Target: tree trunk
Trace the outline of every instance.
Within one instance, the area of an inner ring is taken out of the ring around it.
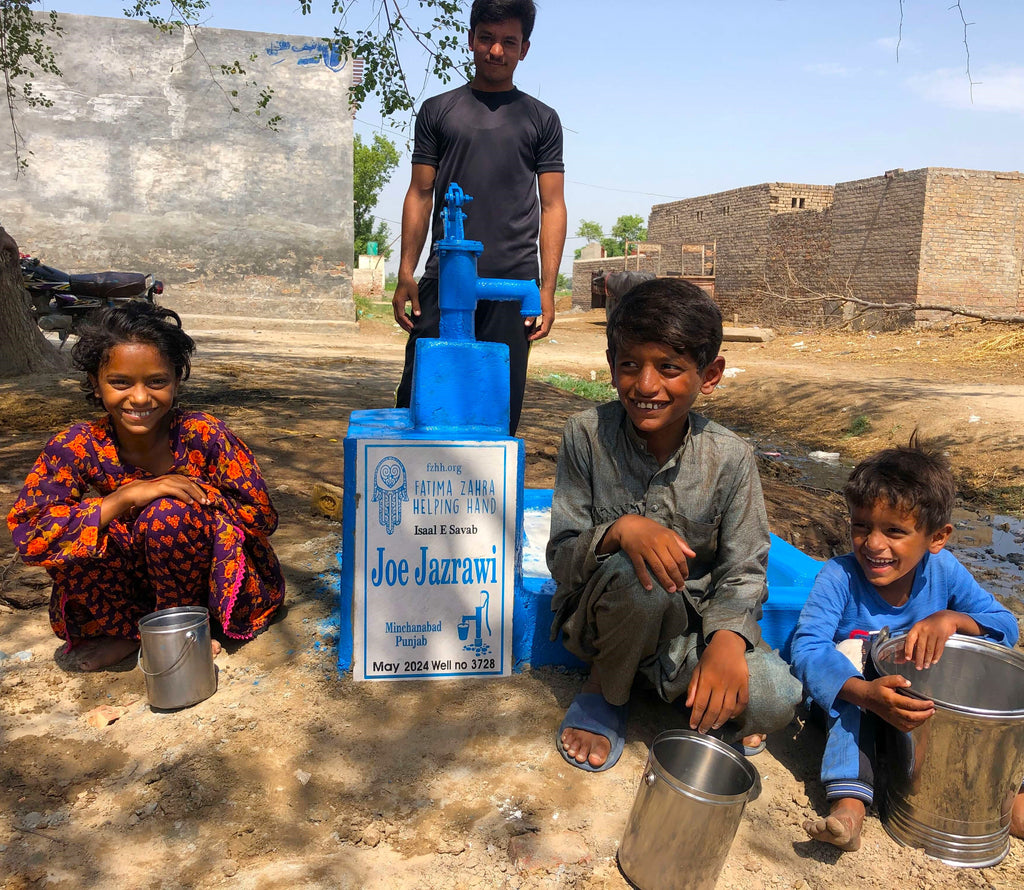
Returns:
[[[35,373],[67,370],[67,363],[62,353],[45,337],[32,318],[28,293],[22,285],[20,268],[14,263],[0,260],[0,377],[11,377]]]

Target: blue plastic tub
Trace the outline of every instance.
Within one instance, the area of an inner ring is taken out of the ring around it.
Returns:
[[[524,664],[584,667],[583,663],[565,650],[559,641],[550,642],[551,601],[555,586],[542,559],[547,540],[552,489],[526,489],[524,494],[523,595],[516,598],[513,624],[515,665],[521,668]],[[767,570],[769,597],[764,607],[760,625],[764,641],[788,660],[791,641],[798,616],[822,563],[773,534]],[[531,540],[531,525],[538,540]]]

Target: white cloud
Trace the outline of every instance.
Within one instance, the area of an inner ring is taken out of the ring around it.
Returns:
[[[991,67],[972,72],[973,87],[964,69],[939,69],[928,74],[912,76],[907,82],[912,89],[927,100],[947,107],[1018,113],[1024,113],[1024,67]]]

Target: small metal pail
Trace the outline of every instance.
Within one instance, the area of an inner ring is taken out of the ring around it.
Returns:
[[[907,734],[885,723],[888,786],[882,810],[882,824],[893,838],[904,845],[921,848],[929,855],[955,866],[986,867],[999,863],[1009,851],[1009,829],[1013,800],[1024,779],[1024,657],[1010,649],[982,639],[954,634],[947,642],[939,662],[918,672],[913,663],[901,663],[905,634],[891,637],[884,630],[872,645],[871,660],[880,675],[901,675],[913,684],[900,693],[933,701],[936,710],[932,717]]]
[[[660,733],[651,744],[648,760],[618,851],[618,861],[625,876],[641,890],[713,890],[736,832],[746,803],[761,793],[758,772],[746,758],[718,739],[686,730],[673,730]]]
[[[139,622],[141,643],[137,662],[145,676],[148,701],[151,707],[162,709],[177,709],[198,703],[213,695],[217,687],[217,680],[213,657],[208,609],[198,606],[182,606],[155,611],[143,617]]]

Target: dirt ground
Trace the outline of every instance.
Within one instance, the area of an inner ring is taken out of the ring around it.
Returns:
[[[245,645],[228,644],[218,659],[219,689],[211,699],[175,713],[153,712],[146,703],[143,678],[132,662],[98,675],[65,671],[46,619],[47,576],[16,561],[6,533],[0,545],[0,887],[134,888],[480,888],[626,888],[614,858],[653,737],[680,722],[669,707],[640,694],[633,703],[625,752],[615,770],[591,775],[568,767],[554,749],[555,730],[582,677],[570,671],[540,667],[505,680],[355,683],[335,670],[338,523],[310,512],[313,483],[343,484],[342,443],[351,409],[386,407],[398,377],[403,337],[387,319],[364,319],[358,331],[303,336],[239,319],[228,329],[187,323],[201,345],[184,400],[223,418],[257,453],[282,518],[274,541],[288,580],[287,609],[264,635]],[[974,327],[893,334],[785,333],[767,344],[727,342],[723,354],[734,372],[704,406],[708,414],[748,434],[760,453],[772,530],[821,558],[844,546],[841,504],[833,494],[798,484],[798,472],[783,455],[810,450],[839,453],[846,463],[919,430],[949,452],[971,509],[1022,510],[1024,338],[1000,327]],[[756,760],[764,792],[748,805],[717,888],[1024,888],[1024,843],[1015,840],[1000,866],[978,870],[950,868],[890,840],[875,814],[868,818],[862,851],[844,855],[806,840],[799,823],[825,805],[816,774],[824,738],[816,727],[797,719]],[[538,381],[553,370],[606,380],[602,317],[568,312],[534,352],[521,434],[527,445],[527,486],[551,487],[560,432],[566,417],[589,404]],[[88,410],[70,378],[0,381],[0,501],[6,513],[44,439]],[[122,716],[104,729],[90,726],[85,715],[100,705],[114,706]]]

